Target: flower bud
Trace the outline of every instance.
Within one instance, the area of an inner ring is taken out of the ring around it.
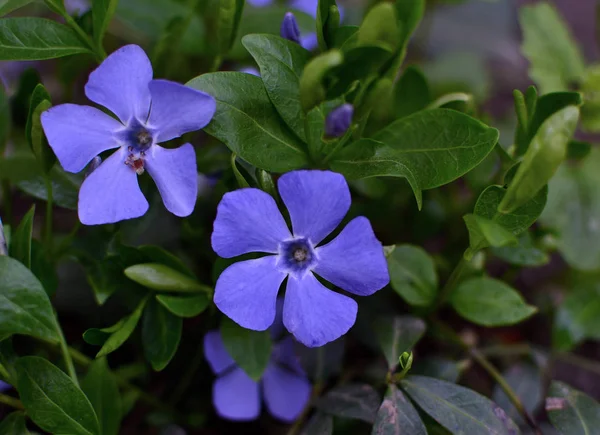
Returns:
[[[0,255],[8,255],[8,251],[5,238],[4,233],[3,227],[1,219],[0,220]]]
[[[295,17],[293,13],[287,12],[285,15],[281,25],[280,33],[282,37],[296,43],[300,44],[300,33],[298,25]]]
[[[327,117],[325,123],[325,137],[340,137],[344,135],[351,125],[354,109],[351,104],[343,104],[330,112]]]

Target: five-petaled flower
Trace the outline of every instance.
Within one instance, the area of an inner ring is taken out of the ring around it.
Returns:
[[[156,183],[166,208],[175,215],[182,217],[190,215],[195,206],[198,188],[195,150],[189,142],[176,149],[163,148],[158,144],[202,128],[209,123],[216,109],[216,101],[207,94],[171,81],[153,79],[153,71],[150,61],[142,49],[135,45],[127,45],[112,53],[90,76],[85,88],[86,97],[110,110],[118,120],[93,107],[71,104],[55,106],[42,114],[41,121],[49,143],[64,169],[70,172],[80,172],[96,156],[106,150],[119,148],[85,179],[79,193],[79,217],[82,223],[89,225],[110,223],[142,216],[148,210],[148,202],[139,188],[137,176],[147,170]]]
[[[282,283],[288,277],[283,312],[283,324],[300,342],[310,347],[320,346],[345,334],[356,321],[357,304],[352,298],[332,291],[319,282],[315,274],[346,291],[361,296],[371,295],[389,283],[389,275],[382,246],[375,236],[368,220],[364,217],[356,217],[329,243],[318,246],[339,224],[349,210],[351,200],[348,186],[343,176],[329,171],[301,170],[283,174],[278,181],[279,193],[289,212],[293,229],[291,233],[273,198],[268,194],[252,187],[226,193],[218,206],[211,242],[215,252],[222,257],[229,258],[252,252],[275,254],[232,264],[220,275],[215,288],[214,302],[222,312],[243,327],[255,330],[265,330],[274,322],[277,294]]]
[[[294,421],[304,409],[310,397],[311,387],[305,373],[295,356],[293,339],[289,336],[281,341],[275,346],[271,355],[271,359],[259,383],[253,380],[234,362],[226,350],[219,331],[209,331],[204,338],[204,354],[217,378],[213,385],[213,403],[219,415],[230,420],[245,421],[256,419],[260,415],[261,401],[261,391],[270,414],[279,419],[288,422]]]

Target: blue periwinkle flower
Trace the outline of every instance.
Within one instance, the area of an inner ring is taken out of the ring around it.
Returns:
[[[280,33],[282,38],[284,38],[296,43],[300,44],[300,33],[296,19],[293,13],[287,12],[285,15],[281,25]]]
[[[278,181],[279,193],[289,212],[293,229],[291,233],[273,198],[269,194],[254,188],[246,188],[225,194],[218,206],[211,242],[215,252],[222,257],[229,258],[252,252],[271,253],[263,257],[233,264],[222,273],[217,282],[213,301],[221,311],[243,327],[254,330],[266,330],[275,320],[277,294],[283,281],[287,278],[283,312],[283,324],[300,342],[310,347],[321,346],[345,334],[356,321],[357,303],[351,298],[330,290],[320,283],[315,274],[348,292],[362,296],[369,296],[389,283],[389,276],[382,246],[375,236],[368,220],[364,217],[354,218],[330,243],[319,245],[340,223],[348,211],[351,201],[349,188],[343,176],[329,171],[301,170],[283,174]]]
[[[286,422],[292,422],[298,417],[309,401],[311,390],[311,386],[304,371],[299,364],[294,353],[294,343],[291,337],[284,339],[274,347],[269,364],[259,382],[252,380],[242,369],[238,367],[225,348],[219,331],[209,331],[204,338],[204,354],[212,370],[218,376],[213,385],[213,403],[219,415],[224,418],[239,421],[255,420],[260,415],[261,403],[261,394],[264,399],[267,408],[271,415]]]
[[[328,115],[325,122],[325,136],[334,138],[343,136],[349,128],[351,124],[354,111],[353,105],[346,103],[332,110]]]
[[[115,115],[116,119],[93,107],[71,104],[63,104],[51,108],[42,114],[41,122],[49,143],[64,169],[70,172],[80,172],[97,155],[109,149],[119,148],[85,179],[79,193],[79,217],[82,223],[89,225],[112,223],[141,216],[148,210],[148,203],[139,187],[137,177],[147,170],[156,183],[166,208],[175,215],[182,217],[192,213],[197,198],[197,175],[195,150],[190,143],[173,150],[157,145],[203,127],[209,123],[216,109],[215,99],[204,93],[171,81],[153,79],[153,73],[150,61],[142,49],[135,45],[127,45],[108,56],[96,70],[91,73],[85,88],[86,96],[92,101],[107,108]]]
[[[0,218],[0,255],[8,255],[8,251],[3,228],[2,220]]]
[[[11,385],[3,381],[0,381],[0,392],[5,392],[11,389],[12,387]]]

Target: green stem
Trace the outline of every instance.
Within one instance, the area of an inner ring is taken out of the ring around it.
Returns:
[[[103,47],[99,44],[95,44],[91,37],[86,33],[68,13],[67,11],[61,8],[57,8],[49,7],[58,13],[64,18],[66,22],[77,34],[81,41],[89,47],[94,54],[99,64],[106,58],[106,53]]]
[[[351,129],[349,129],[349,130],[338,142],[335,146],[325,157],[322,161],[323,165],[327,164],[335,154],[337,154],[341,149],[348,141],[348,139],[352,136]]]
[[[45,180],[47,195],[46,211],[45,222],[45,236],[46,248],[47,252],[52,252],[53,236],[53,190],[51,180],[48,173]]]
[[[63,332],[58,321],[56,323],[59,332],[60,338],[60,349],[64,359],[68,374],[76,385],[79,386],[77,375],[69,349]]]
[[[469,262],[464,258],[464,255],[462,255],[460,260],[453,270],[439,294],[437,301],[434,307],[434,311],[438,309],[445,304],[447,300],[450,296],[452,292],[459,283],[462,276]]]
[[[25,409],[24,406],[21,401],[13,397],[3,394],[0,393],[0,403],[10,406],[14,408],[22,410]]]
[[[222,61],[222,57],[221,55],[217,55],[214,59],[210,69],[209,72],[214,72],[218,71],[221,65]]]

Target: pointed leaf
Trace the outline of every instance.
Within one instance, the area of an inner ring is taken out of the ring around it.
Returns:
[[[99,46],[102,46],[102,40],[118,4],[118,0],[94,0],[92,3],[93,30],[94,40]]]
[[[418,435],[427,435],[427,431],[417,411],[410,401],[396,385],[390,384],[383,401],[378,411],[376,420],[372,430],[371,435],[401,435],[405,434]]]
[[[165,265],[156,263],[148,263],[144,264],[139,264],[126,268],[124,272],[128,278],[150,289],[168,292],[203,292],[212,293],[211,289],[199,283],[195,280]]]
[[[176,352],[180,342],[182,329],[182,319],[173,314],[162,305],[155,300],[150,300],[144,312],[142,327],[142,338],[145,357],[151,364],[155,371],[160,371],[164,369],[172,359]]]
[[[147,300],[145,297],[132,314],[123,319],[111,328],[106,330],[112,332],[110,336],[107,337],[96,357],[99,358],[108,354],[119,348],[129,337],[133,332],[138,323]]]
[[[402,353],[411,350],[421,338],[425,332],[426,328],[426,324],[422,319],[411,316],[396,316],[392,318],[378,318],[374,323],[373,328],[378,342],[386,357],[390,372],[395,369],[399,362],[399,358]]]
[[[204,311],[210,302],[210,300],[207,295],[189,296],[182,296],[156,295],[157,302],[159,302],[172,313],[180,317],[195,317]]]
[[[419,247],[410,245],[399,245],[387,256],[387,260],[392,288],[410,304],[418,306],[428,306],[434,301],[438,288],[438,281],[433,260],[426,251]]]
[[[590,397],[566,384],[557,381],[553,381],[549,389],[545,407],[551,422],[555,428],[563,434],[576,435],[592,435],[596,433],[600,427],[600,404]]]
[[[33,224],[35,213],[35,205],[31,207],[31,208],[23,218],[15,230],[11,235],[10,252],[10,256],[14,258],[30,269],[31,267],[31,250],[32,238]]]
[[[98,418],[101,435],[118,435],[121,421],[121,398],[116,380],[113,374],[111,373],[105,358],[101,358],[93,361],[89,368],[86,376],[81,383],[81,388],[90,401]]]

